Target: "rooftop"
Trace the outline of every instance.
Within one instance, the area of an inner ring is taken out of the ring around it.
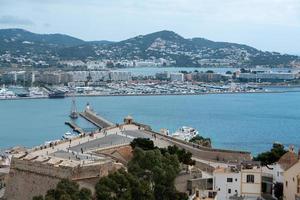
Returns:
[[[282,168],[282,169],[286,170],[295,164],[298,160],[298,157],[293,151],[289,151],[283,155],[279,160],[278,163]]]

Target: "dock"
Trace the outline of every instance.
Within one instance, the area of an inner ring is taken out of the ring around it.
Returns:
[[[73,129],[73,131],[74,131],[80,134],[84,134],[85,133],[78,125],[73,122],[67,122],[69,121],[65,122],[65,124],[69,126],[69,127]]]
[[[96,126],[99,128],[106,128],[115,126],[115,124],[100,116],[96,114],[96,113],[89,109],[87,109],[83,112],[79,113],[79,115]]]

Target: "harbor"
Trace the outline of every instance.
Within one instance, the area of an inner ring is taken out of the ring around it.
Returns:
[[[103,117],[117,123],[122,123],[122,116],[132,115],[137,120],[151,125],[154,130],[158,131],[162,128],[166,128],[173,132],[184,125],[196,128],[202,136],[211,138],[213,147],[249,151],[253,153],[264,151],[270,147],[273,142],[279,141],[288,146],[291,143],[299,144],[298,130],[300,129],[298,121],[300,119],[298,107],[292,107],[289,105],[297,105],[300,100],[300,93],[296,92],[290,92],[286,93],[274,93],[234,94],[189,96],[129,96],[119,97],[115,96],[99,97],[76,97],[77,109],[81,112],[85,109],[87,101],[92,105],[95,112],[99,112]],[[23,101],[0,101],[0,112],[6,113],[6,115],[0,115],[0,126],[4,128],[0,133],[0,148],[4,149],[16,146],[22,146],[31,147],[44,142],[61,138],[63,134],[73,130],[63,123],[67,121],[73,122],[87,132],[95,131],[99,128],[81,117],[77,119],[72,120],[69,116],[71,110],[72,98],[66,98],[64,99],[34,99]],[[31,128],[25,124],[34,124]],[[32,114],[28,118],[28,112]],[[18,120],[18,125],[14,124]]]

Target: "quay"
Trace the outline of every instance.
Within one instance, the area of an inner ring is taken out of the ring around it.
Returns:
[[[115,124],[100,116],[95,113],[88,107],[87,107],[84,112],[79,113],[79,115],[96,126],[99,128],[107,128],[115,126]]]
[[[74,131],[80,134],[84,134],[85,133],[78,125],[73,122],[70,122],[66,121],[65,124],[69,126],[69,127],[73,129],[73,131]]]

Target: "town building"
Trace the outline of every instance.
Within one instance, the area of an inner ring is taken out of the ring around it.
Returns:
[[[284,173],[283,184],[283,199],[286,200],[300,200],[300,160],[297,160],[297,161],[286,169]],[[298,156],[299,158],[299,154],[298,152]]]
[[[240,170],[233,166],[234,167],[222,168],[217,168],[213,173],[214,190],[217,191],[217,199],[220,200],[226,200],[235,195],[240,197],[241,193],[241,175]]]
[[[156,73],[155,78],[158,80],[169,80],[170,78],[170,74],[167,72],[159,72],[161,73]]]
[[[213,173],[213,181],[214,183],[213,190],[217,192],[217,200],[222,200],[237,199],[243,196],[245,200],[255,200],[261,197],[262,171],[259,163],[253,162],[245,162],[243,163],[223,168],[221,167],[216,168]]]
[[[182,73],[170,73],[170,80],[174,82],[183,82],[184,80],[184,74]]]
[[[201,82],[216,82],[225,81],[229,79],[229,77],[221,74],[215,73],[209,73],[195,72],[197,73],[193,73],[193,80]]]
[[[130,72],[113,71],[112,71],[109,74],[110,80],[113,81],[128,81],[132,79],[131,74]]]
[[[281,72],[263,71],[259,71],[255,70],[257,71],[252,71],[248,73],[241,73],[238,75],[238,79],[241,81],[250,81],[263,82],[267,81],[268,82],[290,81],[299,78],[299,76],[297,73],[291,72]]]

